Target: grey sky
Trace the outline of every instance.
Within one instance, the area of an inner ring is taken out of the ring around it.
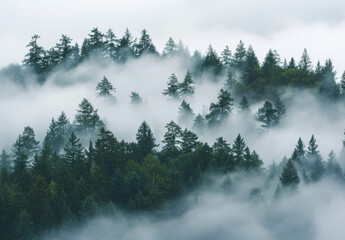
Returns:
[[[255,0],[236,1],[232,0],[213,0],[212,2],[203,0],[168,0],[164,1],[154,0],[140,1],[136,0],[29,0],[1,0],[0,5],[0,37],[1,41],[0,50],[0,66],[4,66],[11,62],[20,62],[26,52],[26,45],[34,33],[41,36],[40,43],[47,48],[53,46],[58,40],[62,33],[69,35],[76,41],[80,43],[93,27],[98,27],[103,31],[112,28],[117,36],[121,36],[127,26],[134,35],[138,36],[142,28],[146,28],[160,51],[170,36],[177,40],[181,39],[192,51],[196,49],[205,51],[210,43],[220,52],[227,44],[233,50],[241,38],[247,45],[252,44],[261,61],[269,48],[277,49],[282,58],[294,57],[299,59],[302,50],[306,46],[314,63],[319,59],[323,63],[327,57],[332,59],[339,73],[345,69],[345,61],[343,57],[345,37],[345,16],[342,11],[345,7],[345,2],[334,0],[325,1],[297,0],[286,1],[266,0],[259,1]]]

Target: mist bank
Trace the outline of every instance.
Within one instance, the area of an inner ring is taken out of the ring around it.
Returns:
[[[53,74],[44,85],[29,84],[25,89],[9,81],[4,81],[4,87],[0,97],[1,117],[7,121],[0,126],[2,137],[0,141],[0,147],[10,151],[12,145],[25,126],[31,126],[34,130],[38,139],[42,142],[52,118],[57,118],[63,110],[71,122],[73,122],[77,108],[83,98],[87,98],[94,106],[109,130],[113,131],[118,139],[123,139],[127,141],[134,141],[136,131],[141,123],[145,120],[150,125],[158,142],[162,141],[165,130],[165,125],[172,120],[178,123],[179,115],[179,107],[182,100],[172,100],[162,94],[171,73],[175,73],[181,82],[186,73],[186,69],[178,58],[159,60],[154,57],[145,57],[131,61],[124,65],[115,65],[106,61],[89,61],[72,70],[67,71],[61,69]],[[266,164],[270,164],[272,160],[279,161],[285,156],[289,157],[293,148],[300,136],[306,143],[313,133],[320,144],[320,152],[325,159],[331,150],[339,153],[342,147],[343,131],[345,125],[344,114],[344,106],[342,102],[331,102],[321,97],[313,90],[289,88],[284,88],[281,92],[281,98],[287,108],[287,117],[278,127],[263,129],[255,117],[257,110],[264,103],[249,99],[251,113],[242,115],[239,111],[240,95],[234,95],[234,104],[232,113],[220,126],[204,133],[198,133],[200,140],[205,141],[211,144],[220,136],[224,137],[228,142],[232,142],[239,133],[243,136],[248,144],[260,154]],[[220,76],[216,82],[208,81],[206,76],[193,77],[196,89],[193,96],[186,99],[195,114],[207,115],[210,103],[216,101],[219,90],[224,87],[226,76]],[[114,102],[101,97],[97,97],[96,85],[105,75],[116,89]],[[131,105],[130,93],[138,91],[144,103],[139,106]],[[179,123],[184,127],[191,128],[191,123]]]
[[[158,214],[129,214],[119,211],[115,215],[95,217],[74,228],[55,230],[39,238],[43,240],[78,239],[138,239],[144,240],[149,239],[261,239],[324,239],[328,238],[337,239],[343,239],[345,234],[341,226],[341,217],[344,213],[344,186],[329,179],[324,180],[314,185],[300,185],[296,192],[287,194],[278,198],[274,198],[274,186],[267,187],[267,183],[245,175],[241,177],[229,177],[233,180],[231,187],[223,187],[226,176],[214,178],[209,184],[184,197],[174,207],[170,206],[165,209],[166,212],[178,212],[182,208],[184,212],[163,217]],[[253,187],[260,188],[259,192],[253,194]]]

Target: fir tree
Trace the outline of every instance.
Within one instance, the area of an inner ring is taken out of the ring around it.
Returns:
[[[263,123],[262,127],[266,127],[267,128],[273,126],[275,123],[277,118],[276,114],[277,110],[273,108],[272,102],[266,101],[263,106],[263,107],[258,109],[257,116],[257,120]]]
[[[166,133],[164,135],[164,139],[162,142],[166,144],[163,146],[163,150],[170,151],[175,151],[180,149],[180,147],[182,131],[181,127],[174,122],[172,121],[166,125],[166,129],[167,129]]]
[[[233,101],[234,100],[231,96],[231,93],[226,90],[222,89],[221,89],[219,94],[218,97],[218,101],[215,105],[215,103],[211,103],[210,108],[209,106],[210,113],[206,115],[206,120],[208,121],[208,125],[211,126],[216,126],[218,125],[229,116],[232,111]]]
[[[37,35],[34,35],[31,40],[27,47],[29,47],[29,53],[26,54],[24,59],[23,62],[24,66],[28,67],[36,73],[42,73],[45,69],[45,64],[44,60],[45,56],[45,52],[44,48],[38,45],[37,40],[41,37]]]
[[[145,29],[143,29],[141,33],[141,35],[138,43],[136,46],[136,53],[139,57],[140,56],[144,54],[157,54],[157,52],[155,46],[154,46],[150,37]]]
[[[96,111],[88,100],[84,98],[82,102],[79,105],[77,111],[78,112],[75,117],[75,124],[78,131],[84,131],[88,133],[95,133],[97,129],[101,128],[104,124],[100,119],[97,108]]]
[[[206,126],[206,122],[204,118],[199,114],[195,117],[194,122],[192,128],[192,130],[196,131],[200,133],[202,133],[204,130]]]
[[[312,69],[310,57],[309,56],[306,49],[304,49],[298,66],[300,70],[306,71],[310,71]]]
[[[134,48],[136,40],[137,39],[133,39],[133,37],[127,28],[125,32],[123,37],[119,39],[117,47],[117,61],[121,63],[125,63],[128,59],[134,55]]]
[[[131,101],[130,104],[137,105],[141,105],[143,101],[139,94],[140,93],[135,92],[131,92],[130,99],[131,97]]]
[[[155,138],[153,136],[151,129],[148,124],[144,121],[140,126],[136,135],[136,138],[139,151],[141,156],[144,157],[148,154],[154,152],[154,148],[158,146],[155,142]]]
[[[201,67],[202,71],[215,75],[217,75],[221,73],[223,67],[219,57],[215,50],[213,49],[211,45],[210,45],[208,49],[208,51],[205,57]]]
[[[171,97],[173,99],[178,99],[179,97],[179,91],[180,85],[175,74],[173,73],[172,73],[169,78],[169,80],[167,84],[167,90],[166,88],[163,92],[163,95]]]
[[[242,74],[242,78],[243,82],[247,85],[251,84],[258,76],[259,62],[251,45],[250,45],[246,53],[244,62],[243,67]]]
[[[280,99],[279,95],[274,102],[274,107],[276,111],[276,116],[275,121],[276,123],[274,124],[278,125],[281,122],[283,118],[285,118],[287,114],[286,113],[286,108],[285,106]]]
[[[99,82],[98,82],[96,87],[96,91],[98,91],[97,95],[103,97],[107,98],[109,97],[113,97],[112,92],[115,92],[116,90],[112,85],[110,81],[104,76],[102,80]]]
[[[284,167],[282,174],[280,178],[280,181],[283,187],[287,188],[294,189],[296,188],[300,181],[297,171],[292,161],[290,160],[289,160]]]
[[[184,124],[189,125],[191,124],[193,120],[195,115],[189,104],[184,100],[183,100],[179,108],[179,112],[178,121],[180,124]]]
[[[104,44],[106,53],[106,57],[108,57],[114,60],[116,60],[117,50],[118,39],[117,38],[113,31],[110,29],[106,32],[105,36],[105,40]]]
[[[243,96],[240,102],[239,107],[242,113],[243,112],[250,111],[250,106],[248,101],[246,97],[244,96]]]
[[[177,46],[173,39],[170,37],[168,41],[165,45],[163,52],[163,56],[167,57],[171,57],[176,55],[177,53]]]
[[[234,53],[231,65],[236,69],[242,71],[242,70],[244,66],[245,58],[246,54],[246,50],[242,41],[240,41],[236,48],[235,53]]]
[[[184,129],[184,130],[181,135],[181,151],[185,153],[189,153],[190,152],[195,151],[199,143],[197,140],[198,140],[198,136],[194,133],[188,130],[189,129]]]
[[[221,56],[221,61],[224,67],[229,68],[231,63],[232,55],[231,51],[229,47],[230,46],[226,46],[224,50],[222,51]]]
[[[179,84],[179,95],[183,97],[189,96],[194,94],[194,90],[196,88],[193,86],[194,82],[192,78],[192,76],[189,70],[187,70],[186,76],[184,78],[183,82]]]
[[[232,91],[235,86],[237,82],[235,74],[235,70],[234,72],[233,68],[229,67],[228,66],[226,74],[226,78],[224,86],[224,88],[230,92],[231,91]]]
[[[242,166],[243,165],[245,149],[246,149],[246,144],[244,140],[239,133],[234,142],[231,150],[234,156],[236,165],[238,166]]]

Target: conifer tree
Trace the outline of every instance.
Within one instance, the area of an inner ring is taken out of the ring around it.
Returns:
[[[78,161],[83,161],[84,157],[84,150],[82,145],[80,142],[80,138],[79,140],[73,132],[72,133],[68,141],[64,147],[64,153],[65,151],[64,158],[64,162],[67,166],[71,166],[76,165]]]
[[[113,31],[110,29],[106,32],[105,37],[104,45],[105,47],[106,57],[108,57],[114,60],[116,60],[117,50],[118,39],[117,38]]]
[[[130,104],[137,105],[141,105],[143,101],[139,94],[140,93],[135,92],[131,92],[130,99],[131,97],[131,101]]]
[[[224,50],[222,51],[221,56],[221,61],[224,67],[229,68],[231,63],[232,55],[231,51],[229,47],[230,46],[226,46]]]
[[[307,155],[309,159],[312,163],[310,169],[310,179],[315,182],[321,179],[325,171],[324,162],[323,164],[322,158],[318,150],[317,151],[318,145],[316,144],[316,140],[314,136],[313,134],[309,142]]]
[[[281,122],[283,118],[285,118],[287,114],[286,113],[286,108],[285,106],[280,99],[279,95],[274,102],[274,107],[276,111],[276,113],[275,124],[277,125]]]
[[[242,41],[240,41],[236,48],[235,52],[233,56],[232,62],[231,64],[234,68],[235,69],[242,71],[242,70],[244,66],[245,58],[246,54],[246,50]]]
[[[120,63],[125,63],[128,59],[134,55],[134,48],[136,40],[133,37],[127,28],[125,32],[123,37],[119,39],[117,47],[117,61]]]
[[[136,46],[136,53],[139,57],[140,56],[144,54],[157,54],[157,52],[155,47],[153,44],[151,39],[149,35],[145,29],[143,29],[140,36],[138,44]]]
[[[235,72],[232,67],[228,67],[227,70],[226,75],[226,79],[224,84],[224,88],[230,92],[231,91],[232,91],[235,86],[237,82],[235,74]]]
[[[231,150],[234,156],[236,165],[238,166],[242,166],[243,165],[245,149],[246,149],[246,144],[244,140],[241,136],[239,133],[235,140],[232,146],[232,148]]]
[[[185,128],[183,132],[181,134],[181,151],[185,153],[191,152],[196,150],[197,147],[199,143],[197,140],[198,140],[198,136],[194,133]]]
[[[186,76],[184,78],[183,82],[179,84],[179,94],[182,98],[183,97],[189,96],[194,94],[194,91],[195,87],[193,86],[194,82],[192,78],[192,76],[189,70],[187,70]]]
[[[170,37],[168,41],[165,45],[163,52],[163,56],[167,57],[171,57],[176,55],[177,53],[177,46],[174,40]]]
[[[195,117],[194,122],[192,128],[192,130],[196,131],[200,133],[202,133],[204,130],[206,126],[206,122],[204,118],[205,117],[201,117],[203,116],[199,114]]]
[[[173,73],[172,73],[169,78],[169,81],[167,83],[167,90],[166,88],[163,92],[163,95],[171,97],[173,99],[178,99],[179,97],[179,91],[180,85],[175,74]]]
[[[272,102],[266,101],[263,106],[263,107],[258,109],[257,116],[257,120],[263,123],[262,127],[264,127],[268,128],[274,125],[276,121],[277,116],[276,115],[277,110],[273,108]]]
[[[29,47],[29,53],[26,54],[24,59],[23,62],[24,66],[28,67],[36,73],[42,73],[45,69],[45,62],[44,60],[45,56],[45,52],[44,48],[38,45],[37,40],[41,37],[37,35],[34,35],[31,40],[27,47]]]
[[[148,124],[144,121],[140,126],[136,135],[136,138],[138,147],[141,157],[145,157],[146,155],[150,153],[154,153],[154,148],[158,146],[155,142],[155,138],[153,136],[151,129]]]
[[[8,169],[12,166],[11,165],[10,155],[3,149],[1,154],[0,157],[0,164],[1,168],[4,168]]]
[[[182,131],[181,127],[174,122],[172,121],[166,125],[167,132],[164,135],[164,139],[162,142],[166,144],[163,146],[163,150],[168,151],[175,151],[180,149],[180,147]]]
[[[240,102],[239,107],[242,113],[243,112],[250,111],[250,106],[248,101],[246,97],[244,96],[243,96]]]
[[[116,90],[108,79],[104,76],[102,80],[101,81],[97,83],[96,90],[97,91],[98,91],[97,95],[103,97],[108,98],[113,96],[112,93],[113,92],[117,91]]]
[[[219,94],[218,95],[218,101],[215,105],[215,103],[211,103],[210,108],[209,106],[210,113],[206,115],[206,120],[208,121],[208,125],[211,126],[216,126],[218,125],[230,115],[232,111],[233,101],[234,100],[231,96],[231,93],[226,90],[222,89],[221,89]]]
[[[221,73],[223,67],[219,57],[215,50],[213,49],[211,45],[210,45],[208,49],[208,51],[205,57],[201,67],[202,71],[210,73],[214,75],[217,75]]]
[[[193,121],[195,115],[189,104],[184,100],[183,100],[179,108],[179,112],[178,121],[181,125],[182,124],[190,125]]]
[[[95,133],[97,129],[101,128],[104,124],[100,119],[97,108],[96,110],[95,110],[91,103],[86,99],[84,98],[80,105],[79,104],[75,118],[75,124],[78,131],[84,131],[87,133]]]
[[[291,189],[295,189],[298,185],[300,181],[297,171],[292,161],[293,160],[289,160],[284,167],[282,174],[280,178],[281,183],[283,187]]]
[[[213,167],[217,170],[224,172],[230,171],[234,169],[235,165],[232,155],[230,145],[222,137],[218,137],[212,147],[213,151]]]
[[[258,76],[258,72],[259,66],[260,68],[259,62],[251,45],[250,45],[246,53],[243,66],[242,74],[242,78],[243,82],[247,85],[251,84]]]
[[[311,61],[306,49],[304,49],[298,66],[299,69],[305,71],[311,71],[312,67],[311,65]]]

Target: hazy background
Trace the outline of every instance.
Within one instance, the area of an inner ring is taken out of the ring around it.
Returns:
[[[62,34],[67,34],[80,44],[93,27],[99,27],[103,32],[112,27],[116,36],[122,36],[127,26],[135,36],[139,36],[140,32],[143,28],[147,29],[159,51],[163,49],[164,45],[171,35],[177,42],[180,38],[192,51],[198,49],[205,52],[210,43],[220,52],[227,44],[233,50],[241,38],[247,45],[251,43],[261,61],[269,48],[276,49],[282,57],[299,59],[302,52],[306,46],[314,65],[319,58],[323,64],[326,59],[331,57],[339,74],[345,70],[345,59],[343,55],[345,48],[345,16],[342,12],[345,8],[345,2],[334,0],[325,1],[317,0],[293,0],[285,2],[270,0],[245,0],[241,1],[229,0],[215,0],[211,2],[203,0],[167,0],[163,1],[155,0],[59,0],[1,0],[0,5],[0,37],[1,41],[0,50],[0,66],[4,66],[11,62],[20,62],[26,52],[26,46],[34,33],[41,36],[40,43],[47,48],[53,46],[59,39]]]

